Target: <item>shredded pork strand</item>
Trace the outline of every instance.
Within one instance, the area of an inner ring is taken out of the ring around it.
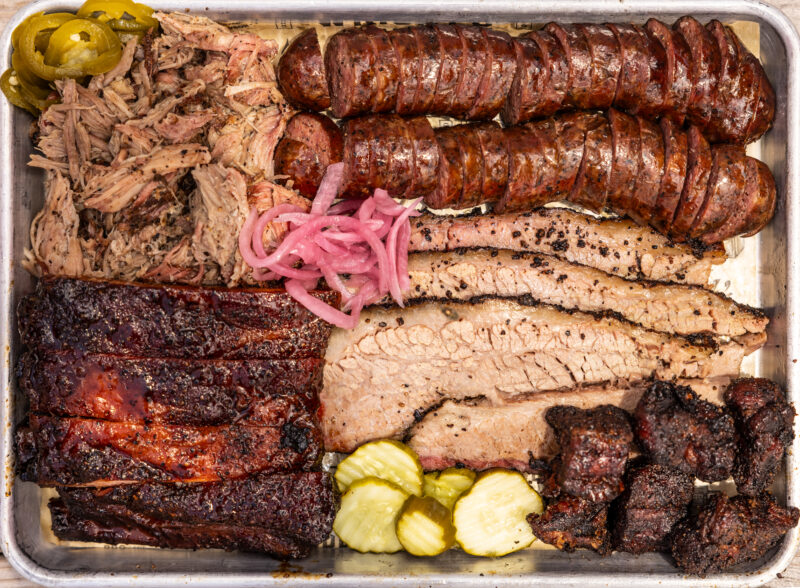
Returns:
[[[237,236],[251,205],[262,211],[286,201],[307,209],[310,203],[293,191],[273,183],[273,154],[293,112],[278,91],[272,62],[279,50],[276,43],[253,34],[235,32],[206,18],[175,13],[156,13],[163,33],[126,44],[120,64],[106,74],[93,77],[86,87],[70,79],[55,84],[61,100],[46,110],[38,120],[36,144],[38,150],[29,163],[46,171],[45,205],[31,224],[31,245],[25,254],[24,265],[33,274],[231,286],[252,283],[251,275],[238,250]],[[268,227],[266,238],[278,238],[283,227]]]

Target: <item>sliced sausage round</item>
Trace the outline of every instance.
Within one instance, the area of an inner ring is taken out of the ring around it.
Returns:
[[[706,137],[713,143],[721,141],[725,142],[735,138],[730,135],[728,121],[729,117],[741,117],[741,113],[733,112],[735,104],[734,97],[738,95],[740,79],[739,78],[740,64],[737,43],[731,41],[729,32],[724,25],[717,20],[712,20],[706,27],[717,45],[721,59],[720,77],[718,81],[717,92],[712,123],[705,130]],[[730,126],[735,126],[737,122],[731,121]]]
[[[740,192],[738,202],[730,207],[729,216],[717,230],[703,235],[700,238],[703,242],[710,245],[738,235],[763,228],[771,218],[774,206],[775,187],[772,175],[763,163],[755,159],[747,157],[745,168],[745,188]],[[760,167],[766,168],[766,184],[761,184],[761,179],[765,176]]]
[[[375,57],[376,83],[376,93],[371,112],[377,113],[394,111],[396,106],[398,86],[400,75],[400,66],[398,56],[386,30],[375,26],[369,25],[364,30],[371,40]]]
[[[720,74],[721,60],[718,46],[705,27],[692,17],[686,16],[678,20],[673,26],[681,35],[689,48],[691,56],[693,88],[687,108],[687,114],[691,122],[703,129],[708,125],[714,115],[714,108],[716,100],[718,83]]]
[[[718,131],[717,135],[731,142],[743,142],[748,136],[748,130],[755,119],[758,97],[760,78],[760,64],[747,50],[729,27],[724,27],[724,31],[728,44],[736,48],[735,52],[739,61],[737,69],[737,80],[734,86],[734,90],[729,94],[725,103],[727,115],[719,118]]]
[[[441,52],[438,34],[432,26],[416,26],[414,32],[417,42],[417,50],[419,57],[418,87],[416,92],[414,113],[426,113],[430,112],[434,102],[436,86],[441,65]]]
[[[461,133],[457,126],[435,129],[435,135],[439,150],[439,165],[438,182],[432,195],[426,201],[431,208],[438,209],[450,209],[456,207],[461,196],[463,185],[463,169],[459,145],[461,138]]]
[[[375,124],[371,116],[364,116],[346,120],[343,124],[344,146],[344,178],[342,190],[342,195],[347,197],[362,198],[370,195],[370,145]]]
[[[649,19],[646,24],[646,28],[650,35],[658,41],[663,49],[666,62],[666,78],[665,83],[666,93],[663,108],[664,115],[681,125],[684,119],[693,84],[691,78],[689,49],[682,37],[663,23],[655,19]]]
[[[539,115],[545,100],[545,88],[547,81],[547,75],[539,44],[531,38],[521,37],[513,39],[516,58],[516,71],[503,108],[500,113],[501,118],[506,125],[512,125],[527,121]]]
[[[466,117],[471,120],[487,120],[496,116],[502,107],[511,85],[516,67],[516,56],[511,38],[507,33],[486,28],[482,28],[482,32],[485,38],[486,68],[476,100]]]
[[[404,120],[397,115],[385,115],[378,120],[374,120],[374,128],[370,137],[370,187],[374,189],[379,187],[385,189],[391,196],[402,197],[408,188],[411,178],[413,163],[413,154],[411,142],[406,138],[406,125]]]
[[[577,25],[585,37],[592,58],[591,108],[609,109],[614,101],[621,68],[621,54],[618,40],[610,28],[605,25],[585,24],[587,25]]]
[[[646,106],[647,92],[650,81],[650,62],[644,35],[640,32],[640,28],[633,25],[609,24],[609,28],[613,31],[620,46],[621,62],[621,69],[615,97],[614,106],[634,114]]]
[[[665,154],[664,145],[661,129],[655,124],[641,117],[637,117],[640,131],[641,147],[641,164],[637,181],[628,215],[640,224],[650,224],[653,217],[664,172],[664,158]]]
[[[377,92],[377,82],[375,70],[376,59],[374,49],[369,35],[361,28],[342,30],[334,35],[328,42],[324,56],[325,68],[331,99],[331,110],[335,116],[341,118],[365,112],[371,112]]]
[[[638,112],[644,116],[659,116],[668,111],[666,104],[669,92],[668,77],[669,71],[665,49],[654,35],[648,29],[639,27],[647,53],[650,74],[644,103]]]
[[[608,120],[603,115],[598,115],[586,132],[584,157],[575,183],[569,197],[569,201],[573,203],[595,211],[600,211],[605,207],[609,186],[609,182],[613,164],[612,134]]]
[[[486,122],[475,125],[475,132],[480,142],[482,162],[484,167],[481,174],[482,182],[481,191],[484,202],[495,202],[505,193],[508,182],[508,157],[503,130],[495,122]]]
[[[459,80],[463,50],[462,41],[454,25],[433,25],[438,35],[441,49],[441,66],[435,92],[435,96],[431,113],[445,115],[449,114],[451,106]]]
[[[486,56],[484,39],[481,27],[471,26],[457,26],[458,33],[461,38],[464,54],[462,73],[458,83],[450,109],[450,114],[455,117],[465,117],[475,102],[484,74],[486,66]]]
[[[293,106],[300,109],[325,110],[330,106],[330,101],[322,54],[315,27],[310,27],[295,37],[285,50],[278,63],[276,75],[281,92]]]
[[[293,181],[293,187],[306,197],[313,198],[316,192],[328,165],[342,161],[343,153],[342,132],[330,118],[316,113],[299,113],[292,118],[287,125],[285,132],[275,151],[275,174],[280,175],[288,175]]]
[[[437,185],[439,169],[439,146],[435,136],[434,131],[426,117],[422,116],[406,119],[407,130],[412,139],[412,143],[414,158],[414,164],[412,184],[407,193],[407,198],[425,197],[431,194]]]
[[[746,141],[751,141],[756,139],[763,135],[772,125],[774,119],[776,103],[776,99],[774,90],[762,67],[761,63],[751,53],[746,60],[753,61],[753,67],[757,69],[759,82],[758,87],[755,112],[753,120],[748,127]]]
[[[638,178],[641,161],[641,144],[638,121],[635,117],[621,112],[615,109],[610,109],[607,114],[612,136],[613,160],[607,204],[610,208],[619,214],[625,214],[630,207]]]
[[[592,92],[592,58],[587,41],[580,28],[574,25],[560,25],[556,23],[548,23],[544,29],[554,35],[559,41],[568,61],[569,75],[569,82],[565,105],[571,105],[577,108],[594,108]]]
[[[596,115],[590,113],[578,111],[561,115],[555,119],[556,139],[558,151],[559,168],[557,178],[553,185],[552,193],[566,195],[570,193],[575,183],[584,156],[586,131],[592,123],[593,119]]]
[[[687,133],[688,150],[687,175],[683,189],[670,232],[670,236],[677,241],[684,241],[688,239],[690,230],[705,200],[711,169],[712,158],[710,146],[697,126],[690,126]]]
[[[311,146],[296,140],[285,137],[280,140],[275,150],[274,161],[274,167],[276,175],[287,175],[292,181],[292,187],[304,196],[310,199],[314,197],[325,173],[325,168],[320,161],[318,155]]]
[[[663,234],[667,234],[671,227],[675,212],[679,203],[687,173],[688,145],[686,133],[678,128],[668,118],[662,118],[660,122],[665,150],[665,169],[651,225]]]
[[[542,100],[542,105],[538,113],[539,116],[549,116],[560,110],[564,102],[569,86],[569,65],[566,55],[559,42],[552,34],[544,30],[528,32],[524,36],[537,42],[539,46],[545,68],[546,80]]]
[[[741,231],[744,237],[753,236],[765,227],[774,215],[777,200],[775,180],[769,168],[765,163],[753,158],[748,159],[748,174],[756,176],[756,184],[755,193],[749,202],[749,211],[746,217],[746,222]]]
[[[460,198],[457,204],[457,208],[462,209],[478,205],[485,201],[481,190],[485,166],[482,154],[481,143],[476,131],[476,124],[459,125],[460,135],[459,144],[463,174],[462,191]]]
[[[543,166],[543,155],[538,135],[534,128],[516,126],[504,130],[509,158],[509,179],[506,192],[494,208],[497,213],[530,210],[551,201],[550,194],[542,187],[541,177]]]
[[[419,59],[417,48],[416,38],[411,28],[403,28],[389,31],[389,37],[398,58],[399,68],[399,77],[395,109],[397,114],[404,115],[415,114],[415,98],[418,85]]]
[[[715,231],[723,225],[738,202],[741,193],[745,191],[746,181],[746,166],[747,158],[742,147],[731,145],[717,145],[712,148],[712,169],[705,201],[689,232],[689,238],[697,238]]]

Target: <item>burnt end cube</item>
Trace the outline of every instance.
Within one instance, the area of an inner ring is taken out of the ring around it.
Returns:
[[[646,552],[669,551],[669,537],[675,524],[686,515],[687,508],[692,499],[694,486],[692,476],[670,467],[653,464],[632,466],[625,475],[625,489],[622,495],[616,499],[611,508],[610,514],[612,534],[612,543],[615,549],[637,554]]]
[[[564,492],[591,502],[607,502],[619,495],[623,488],[622,479],[627,463],[633,437],[627,414],[621,408],[605,405],[589,410],[585,410],[570,406],[549,407],[544,418],[553,427],[560,450],[560,457],[553,463],[555,480]]]
[[[727,406],[733,414],[739,436],[738,451],[733,471],[733,476],[740,494],[755,496],[766,490],[771,486],[780,467],[787,447],[791,444],[794,435],[793,422],[795,411],[785,398],[785,394],[781,387],[769,380],[761,378],[744,378],[732,382],[726,390],[724,397]]]
[[[675,468],[707,482],[721,481],[731,476],[736,454],[736,432],[733,417],[723,408],[703,400],[689,387],[676,385],[670,382],[656,381],[644,393],[634,411],[634,430],[637,441],[648,459],[655,463]]]
[[[608,504],[603,502],[591,502],[574,496],[563,495],[548,501],[547,509],[542,515],[530,514],[527,519],[535,535],[539,540],[554,546],[563,551],[571,552],[579,548],[589,548],[605,556],[610,550],[610,546],[607,523],[608,513]]]
[[[714,495],[706,506],[702,508],[696,517],[687,517],[676,525],[672,538],[671,553],[677,565],[683,570],[691,574],[702,575],[723,571],[738,564],[759,559],[772,547],[778,543],[786,532],[797,524],[800,512],[797,508],[784,508],[777,504],[767,493],[754,497],[739,495],[731,499],[722,494]]]

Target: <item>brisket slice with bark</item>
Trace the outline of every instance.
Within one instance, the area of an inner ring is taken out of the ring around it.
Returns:
[[[200,482],[243,478],[251,474],[309,470],[317,466],[323,450],[316,423],[306,417],[265,426],[228,425],[211,427],[197,427],[114,422],[76,418],[64,418],[33,414],[29,418],[29,426],[17,431],[18,470],[22,480],[35,482],[42,486],[105,486],[135,482]]]
[[[18,384],[30,401],[30,411],[54,415],[93,418],[112,421],[204,426],[230,424],[268,425],[316,415],[319,405],[318,395],[322,379],[322,360],[318,358],[253,360],[155,359],[96,354],[83,356],[69,352],[40,352],[33,350],[23,354],[18,364]]]
[[[405,293],[405,301],[430,298],[465,300],[483,296],[514,297],[528,295],[536,301],[568,309],[597,313],[612,313],[626,320],[652,330],[684,335],[707,333],[716,336],[736,337],[750,333],[763,333],[769,321],[763,313],[700,286],[626,280],[599,270],[563,260],[553,255],[513,251],[504,249],[481,249],[444,252],[411,253],[408,260],[410,287]],[[387,297],[381,303],[390,304],[392,300]]]
[[[400,436],[424,414],[448,399],[456,401],[484,397],[496,406],[525,395],[604,382],[653,378],[703,378],[738,374],[743,356],[753,350],[736,342],[722,344],[653,332],[623,321],[575,312],[567,312],[543,305],[526,305],[524,300],[488,299],[473,303],[433,301],[398,309],[368,309],[356,329],[334,331],[328,346],[323,379],[321,424],[327,450],[349,452],[368,440]]]

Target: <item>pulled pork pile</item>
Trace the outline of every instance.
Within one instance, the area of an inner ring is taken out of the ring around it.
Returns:
[[[272,61],[278,50],[277,43],[249,34],[239,34],[206,18],[173,13],[158,13],[162,34],[127,43],[120,64],[107,74],[94,77],[86,88],[73,80],[57,82],[61,101],[47,109],[38,120],[36,148],[42,153],[32,156],[30,165],[46,169],[46,201],[31,225],[31,249],[26,251],[24,265],[32,274],[231,286],[252,282],[250,271],[238,252],[238,234],[251,206],[262,212],[285,201],[308,208],[308,200],[273,182],[273,152],[293,111],[277,90]]]

